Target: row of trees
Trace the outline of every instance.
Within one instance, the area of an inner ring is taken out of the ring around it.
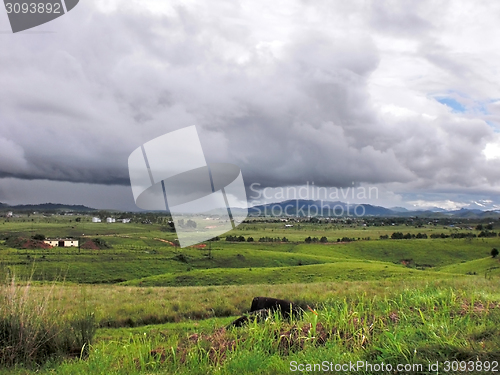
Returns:
[[[324,236],[319,239],[319,241],[317,237],[315,237],[311,238],[310,236],[305,239],[306,244],[307,243],[318,243],[316,242],[324,243],[328,242],[327,237]]]
[[[319,239],[316,237],[311,238],[310,236],[305,239],[306,244],[307,243],[318,243],[316,242],[323,243],[327,243],[328,241],[327,237],[324,236]],[[343,237],[341,238],[337,238],[336,242],[349,242],[356,241],[356,238]],[[365,237],[367,238],[363,238],[363,240],[370,240],[370,237]],[[358,240],[360,239],[359,237]]]
[[[496,237],[499,235],[495,232],[489,231],[481,231],[478,235],[471,233],[453,233],[449,234],[441,233],[436,233],[430,234],[430,238],[434,239],[439,238],[465,238],[488,237]],[[416,239],[427,239],[428,235],[424,233],[413,234],[409,233],[404,234],[401,232],[394,232],[391,236],[387,235],[380,235],[380,239]]]
[[[410,233],[404,234],[401,232],[393,232],[390,238],[393,239],[415,239],[413,238],[422,239],[426,239],[428,238],[427,234],[425,234],[419,233],[415,235]],[[390,237],[387,235],[382,235],[381,234],[380,239],[387,239]]]
[[[491,230],[493,229],[493,225],[491,223],[483,226],[482,224],[478,224],[475,228],[477,230],[483,231],[481,230],[485,229],[487,230]]]
[[[254,242],[254,238],[249,236],[246,240],[244,236],[235,236],[229,235],[224,239],[229,242]],[[258,242],[289,242],[289,240],[285,237],[281,238],[277,237],[263,237],[259,238]]]

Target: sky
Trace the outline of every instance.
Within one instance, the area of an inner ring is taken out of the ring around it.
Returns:
[[[66,203],[105,209],[137,210],[132,193],[127,162],[130,154],[144,143],[169,132],[195,124],[207,162],[233,163],[240,167],[250,202],[266,188],[266,201],[285,199],[273,193],[287,187],[318,186],[334,189],[378,189],[376,196],[356,197],[355,202],[410,209],[436,207],[450,209],[469,208],[500,209],[500,54],[499,1],[333,1],[242,1],[82,0],[71,12],[51,22],[13,35],[5,11],[0,11],[0,202],[11,204]]]

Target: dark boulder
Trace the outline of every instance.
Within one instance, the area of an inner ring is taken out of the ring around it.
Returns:
[[[251,308],[249,313],[240,317],[228,325],[227,328],[234,327],[240,327],[247,323],[250,319],[257,319],[257,321],[262,321],[277,311],[284,319],[289,319],[292,317],[300,317],[303,311],[299,306],[290,301],[268,297],[255,297],[252,302]]]

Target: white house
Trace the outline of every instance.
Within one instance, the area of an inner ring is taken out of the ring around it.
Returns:
[[[92,220],[93,223],[97,223],[101,222],[101,219],[97,217],[93,217]]]
[[[112,223],[116,222],[116,219],[114,218],[108,217],[106,220],[107,223]]]
[[[44,240],[44,243],[48,244],[53,247],[78,247],[78,240],[72,239],[48,239]]]
[[[122,223],[128,223],[132,220],[129,218],[124,218],[123,220],[122,218]]]

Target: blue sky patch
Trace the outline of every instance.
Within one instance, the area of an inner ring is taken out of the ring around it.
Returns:
[[[464,106],[460,103],[454,99],[449,97],[445,97],[443,98],[436,98],[437,101],[449,107],[455,112],[464,113],[466,110]]]

